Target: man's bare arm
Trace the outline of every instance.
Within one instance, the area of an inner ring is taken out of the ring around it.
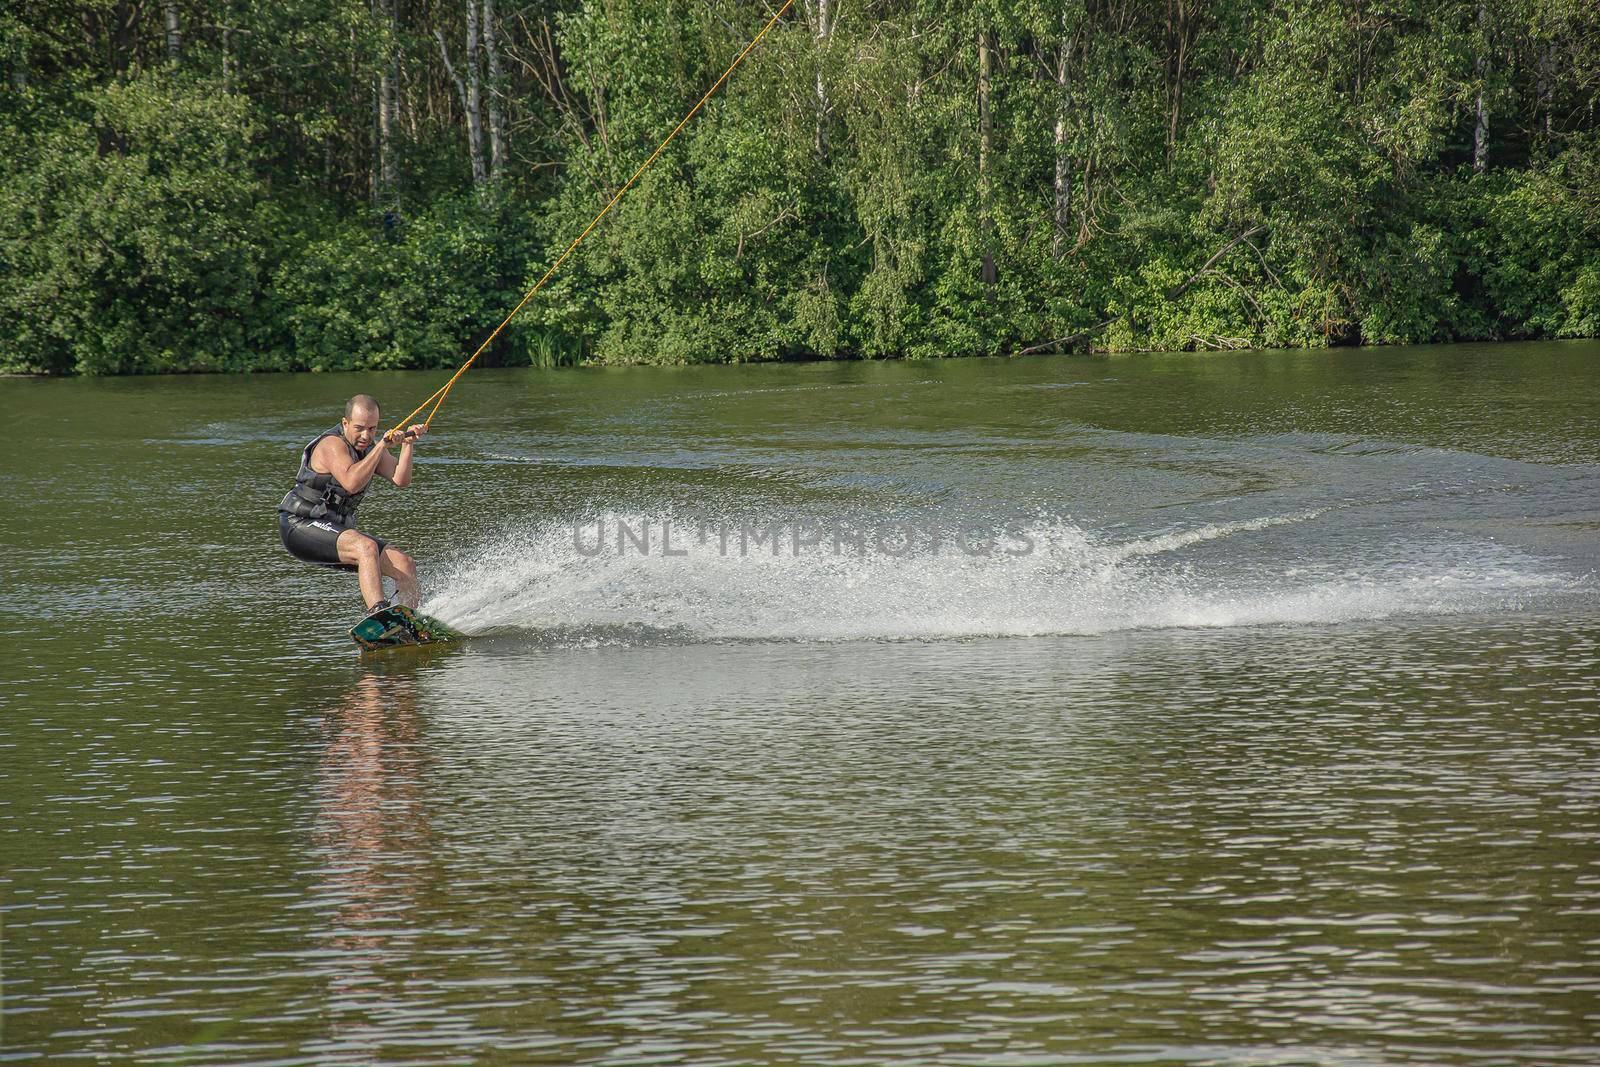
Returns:
[[[359,460],[350,460],[348,447],[342,438],[328,437],[319,442],[312,455],[312,468],[322,473],[331,473],[347,493],[357,493],[366,488],[384,459],[394,460],[378,442],[365,457]]]
[[[401,447],[398,460],[386,453],[378,471],[398,486],[403,487],[410,485],[413,460],[413,450],[416,439],[427,432],[426,424],[415,424],[404,431],[405,436],[401,438]]]

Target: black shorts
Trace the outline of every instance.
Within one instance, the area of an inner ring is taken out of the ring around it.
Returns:
[[[279,511],[280,538],[286,550],[297,559],[304,562],[346,570],[357,570],[355,566],[340,562],[337,546],[338,537],[348,528],[323,520],[308,519]],[[380,554],[388,546],[385,541],[363,532],[362,535],[378,543]]]

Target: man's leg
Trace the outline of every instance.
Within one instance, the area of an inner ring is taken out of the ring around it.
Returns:
[[[393,579],[396,585],[396,600],[414,609],[418,602],[418,586],[414,561],[409,555],[392,547],[386,547],[380,557],[381,573]]]
[[[379,545],[376,541],[355,529],[346,529],[340,533],[337,542],[340,563],[357,566],[360,591],[369,610],[382,598],[382,592]]]

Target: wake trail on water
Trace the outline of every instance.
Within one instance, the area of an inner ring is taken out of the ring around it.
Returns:
[[[1544,572],[1530,557],[1496,544],[1375,544],[1383,559],[1282,559],[1282,544],[1259,554],[1242,543],[1220,564],[1183,559],[1182,550],[1314,520],[1332,509],[1320,508],[1116,541],[1058,517],[1017,524],[986,553],[971,554],[952,544],[898,555],[849,545],[837,553],[828,541],[795,554],[789,542],[748,548],[680,535],[694,523],[674,524],[675,556],[664,555],[658,540],[648,553],[620,550],[614,539],[597,552],[597,530],[641,529],[644,515],[613,515],[573,522],[542,522],[516,528],[461,560],[439,580],[422,609],[466,633],[533,632],[556,646],[724,641],[842,641],[1089,635],[1129,629],[1335,623],[1394,616],[1516,609],[1530,597],[1570,587],[1572,578]]]
[[[1113,561],[1174,551],[1191,545],[1214,540],[1238,533],[1257,531],[1308,521],[1327,513],[1331,508],[1318,508],[1291,514],[1211,524],[1191,530],[1181,531],[1152,536],[1106,547],[1108,558]]]

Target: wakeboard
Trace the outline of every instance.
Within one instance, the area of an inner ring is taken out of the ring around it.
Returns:
[[[403,605],[391,605],[365,616],[348,631],[353,641],[364,649],[369,650],[463,640],[464,636],[437,620]]]

